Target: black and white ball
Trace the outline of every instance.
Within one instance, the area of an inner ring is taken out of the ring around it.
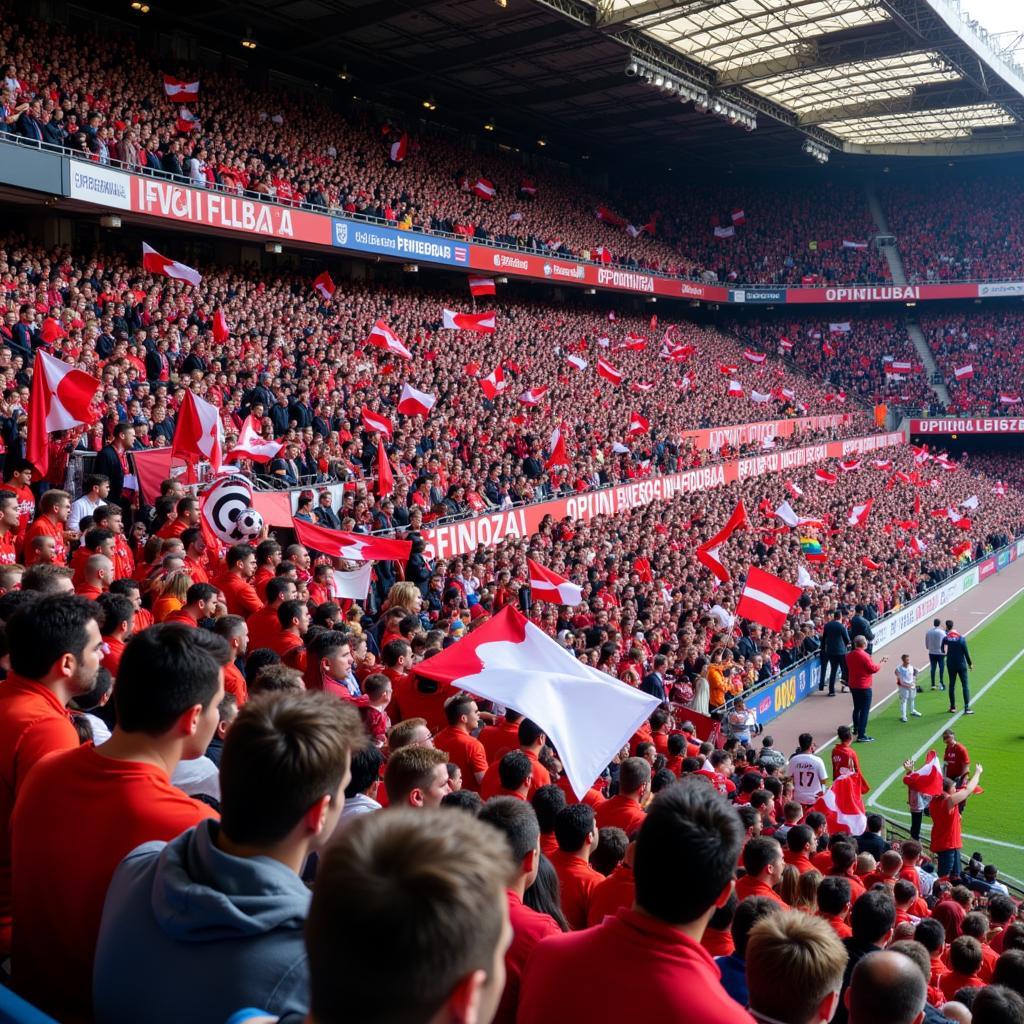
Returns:
[[[219,478],[204,493],[201,507],[203,515],[212,531],[219,540],[228,545],[240,543],[248,539],[249,535],[240,531],[238,521],[243,512],[248,512],[259,519],[260,525],[256,530],[254,536],[262,530],[262,519],[251,509],[252,501],[252,488],[250,482],[243,477],[235,475]]]
[[[252,508],[240,510],[235,521],[235,533],[245,540],[257,537],[261,534],[264,528],[264,522],[260,513]]]

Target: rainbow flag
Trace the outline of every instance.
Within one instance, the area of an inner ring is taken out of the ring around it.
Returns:
[[[808,561],[826,561],[827,557],[822,550],[821,544],[816,538],[806,537],[801,537],[800,542],[801,550],[803,554]]]

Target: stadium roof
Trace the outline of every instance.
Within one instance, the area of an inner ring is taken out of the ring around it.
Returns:
[[[259,61],[336,89],[343,67],[358,94],[410,109],[438,109],[432,118],[457,127],[495,126],[494,139],[515,146],[550,142],[549,155],[630,157],[660,165],[807,166],[800,141],[812,142],[831,153],[952,156],[1024,151],[1024,75],[983,32],[964,21],[948,0],[180,0],[159,8],[158,18],[235,56]],[[238,52],[242,33],[258,40],[257,54]]]

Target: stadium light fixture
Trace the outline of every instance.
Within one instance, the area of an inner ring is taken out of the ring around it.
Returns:
[[[342,69],[337,73],[337,78],[342,81],[348,81],[351,79],[351,75],[347,69],[347,65],[343,65]]]
[[[150,5],[146,3],[140,2],[140,0],[133,0],[130,6],[132,10],[144,15],[150,13]]]
[[[547,139],[543,136],[537,139],[537,145],[540,147],[546,147],[547,143]]]
[[[495,130],[496,126],[493,120],[488,120],[483,126],[484,130],[489,132],[493,132]]]
[[[429,111],[433,111],[436,110],[436,104],[432,96],[431,98],[423,100],[422,103],[423,108]]]
[[[241,40],[241,46],[248,50],[255,50],[257,46],[256,40],[250,37],[246,37]]]
[[[828,148],[810,139],[805,139],[802,147],[802,151],[821,164],[827,163],[830,156],[830,152]]]

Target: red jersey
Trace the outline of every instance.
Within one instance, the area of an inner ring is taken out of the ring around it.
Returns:
[[[38,765],[20,791],[12,820],[12,869],[15,877],[13,951],[18,963],[15,985],[28,1000],[60,1020],[92,1015],[92,967],[104,899],[114,871],[125,855],[145,841],[169,840],[204,819],[217,816],[210,806],[190,798],[172,786],[166,774],[156,766],[106,757],[89,744],[59,754]],[[74,871],[69,870],[68,850],[75,850]]]
[[[533,1024],[591,1024],[595,1021],[632,1020],[665,1021],[667,1007],[683,1008],[677,1016],[704,1024],[753,1024],[753,1018],[726,993],[720,982],[720,973],[709,953],[676,928],[637,909],[620,909],[616,915],[585,931],[550,937],[541,943],[527,965],[521,984],[518,1021]]]
[[[622,829],[628,836],[632,836],[642,825],[646,817],[646,813],[637,800],[633,798],[621,795],[617,795],[606,800],[596,809],[596,821],[599,828],[606,827],[617,827]]]
[[[107,650],[104,654],[101,662],[102,666],[108,670],[115,679],[119,668],[120,661],[126,646],[125,642],[114,637],[104,636],[102,641],[107,645]]]
[[[775,901],[787,910],[789,906],[773,888],[751,876],[746,875],[736,881],[735,892],[737,900],[742,901],[749,897],[764,897]]]
[[[268,648],[273,649],[273,645],[281,629],[276,607],[265,605],[247,618],[247,625],[249,633],[249,642],[248,647],[250,651],[262,648]]]
[[[509,891],[507,895],[509,915],[513,936],[511,943],[505,954],[506,982],[498,1009],[493,1019],[494,1024],[515,1024],[519,995],[520,980],[527,961],[537,943],[548,936],[561,934],[561,929],[549,915],[540,913],[525,905],[516,893]]]
[[[31,541],[38,536],[51,536],[54,541],[54,564],[65,565],[67,558],[67,550],[64,538],[64,528],[63,524],[53,522],[48,516],[44,515],[36,518],[26,532],[23,547],[26,567],[38,561],[31,549]]]
[[[498,760],[507,752],[517,748],[519,743],[518,736],[519,723],[509,723],[505,719],[501,719],[493,725],[485,726],[480,732],[478,737],[484,748],[488,763]]]
[[[571,929],[578,930],[586,928],[592,894],[605,878],[587,862],[574,853],[567,853],[559,849],[550,858],[559,879],[562,911]]]
[[[235,572],[225,571],[216,578],[215,583],[224,595],[226,600],[228,612],[246,618],[259,611],[263,604],[250,583],[244,580]]]
[[[946,851],[961,849],[962,845],[960,811],[956,805],[951,805],[946,797],[941,794],[929,804],[929,810],[932,820],[932,825],[930,845],[932,850],[935,854]]]
[[[833,748],[831,756],[833,779],[838,779],[845,774],[853,774],[862,778],[858,755],[850,745],[841,743]]]
[[[488,768],[486,754],[481,742],[463,730],[455,726],[449,726],[434,736],[434,746],[448,753],[450,762],[458,766],[461,771],[463,788],[473,791],[479,791],[480,785],[476,775],[486,773]]]
[[[0,489],[6,490],[15,494],[18,500],[19,526],[17,532],[17,539],[24,538],[26,531],[35,514],[35,497],[30,488],[22,485],[17,487],[11,482],[0,484]]]
[[[6,531],[0,535],[0,564],[14,564],[17,560],[15,547],[16,531]]]
[[[635,881],[632,868],[621,862],[595,889],[591,897],[587,923],[589,927],[599,924],[606,916],[615,914],[620,909],[632,907],[635,901]]]
[[[225,692],[235,695],[237,706],[241,708],[245,704],[248,698],[247,684],[244,676],[232,660],[224,669],[224,678]]]
[[[959,742],[946,747],[943,758],[944,776],[958,781],[969,769],[970,758],[966,747]]]

